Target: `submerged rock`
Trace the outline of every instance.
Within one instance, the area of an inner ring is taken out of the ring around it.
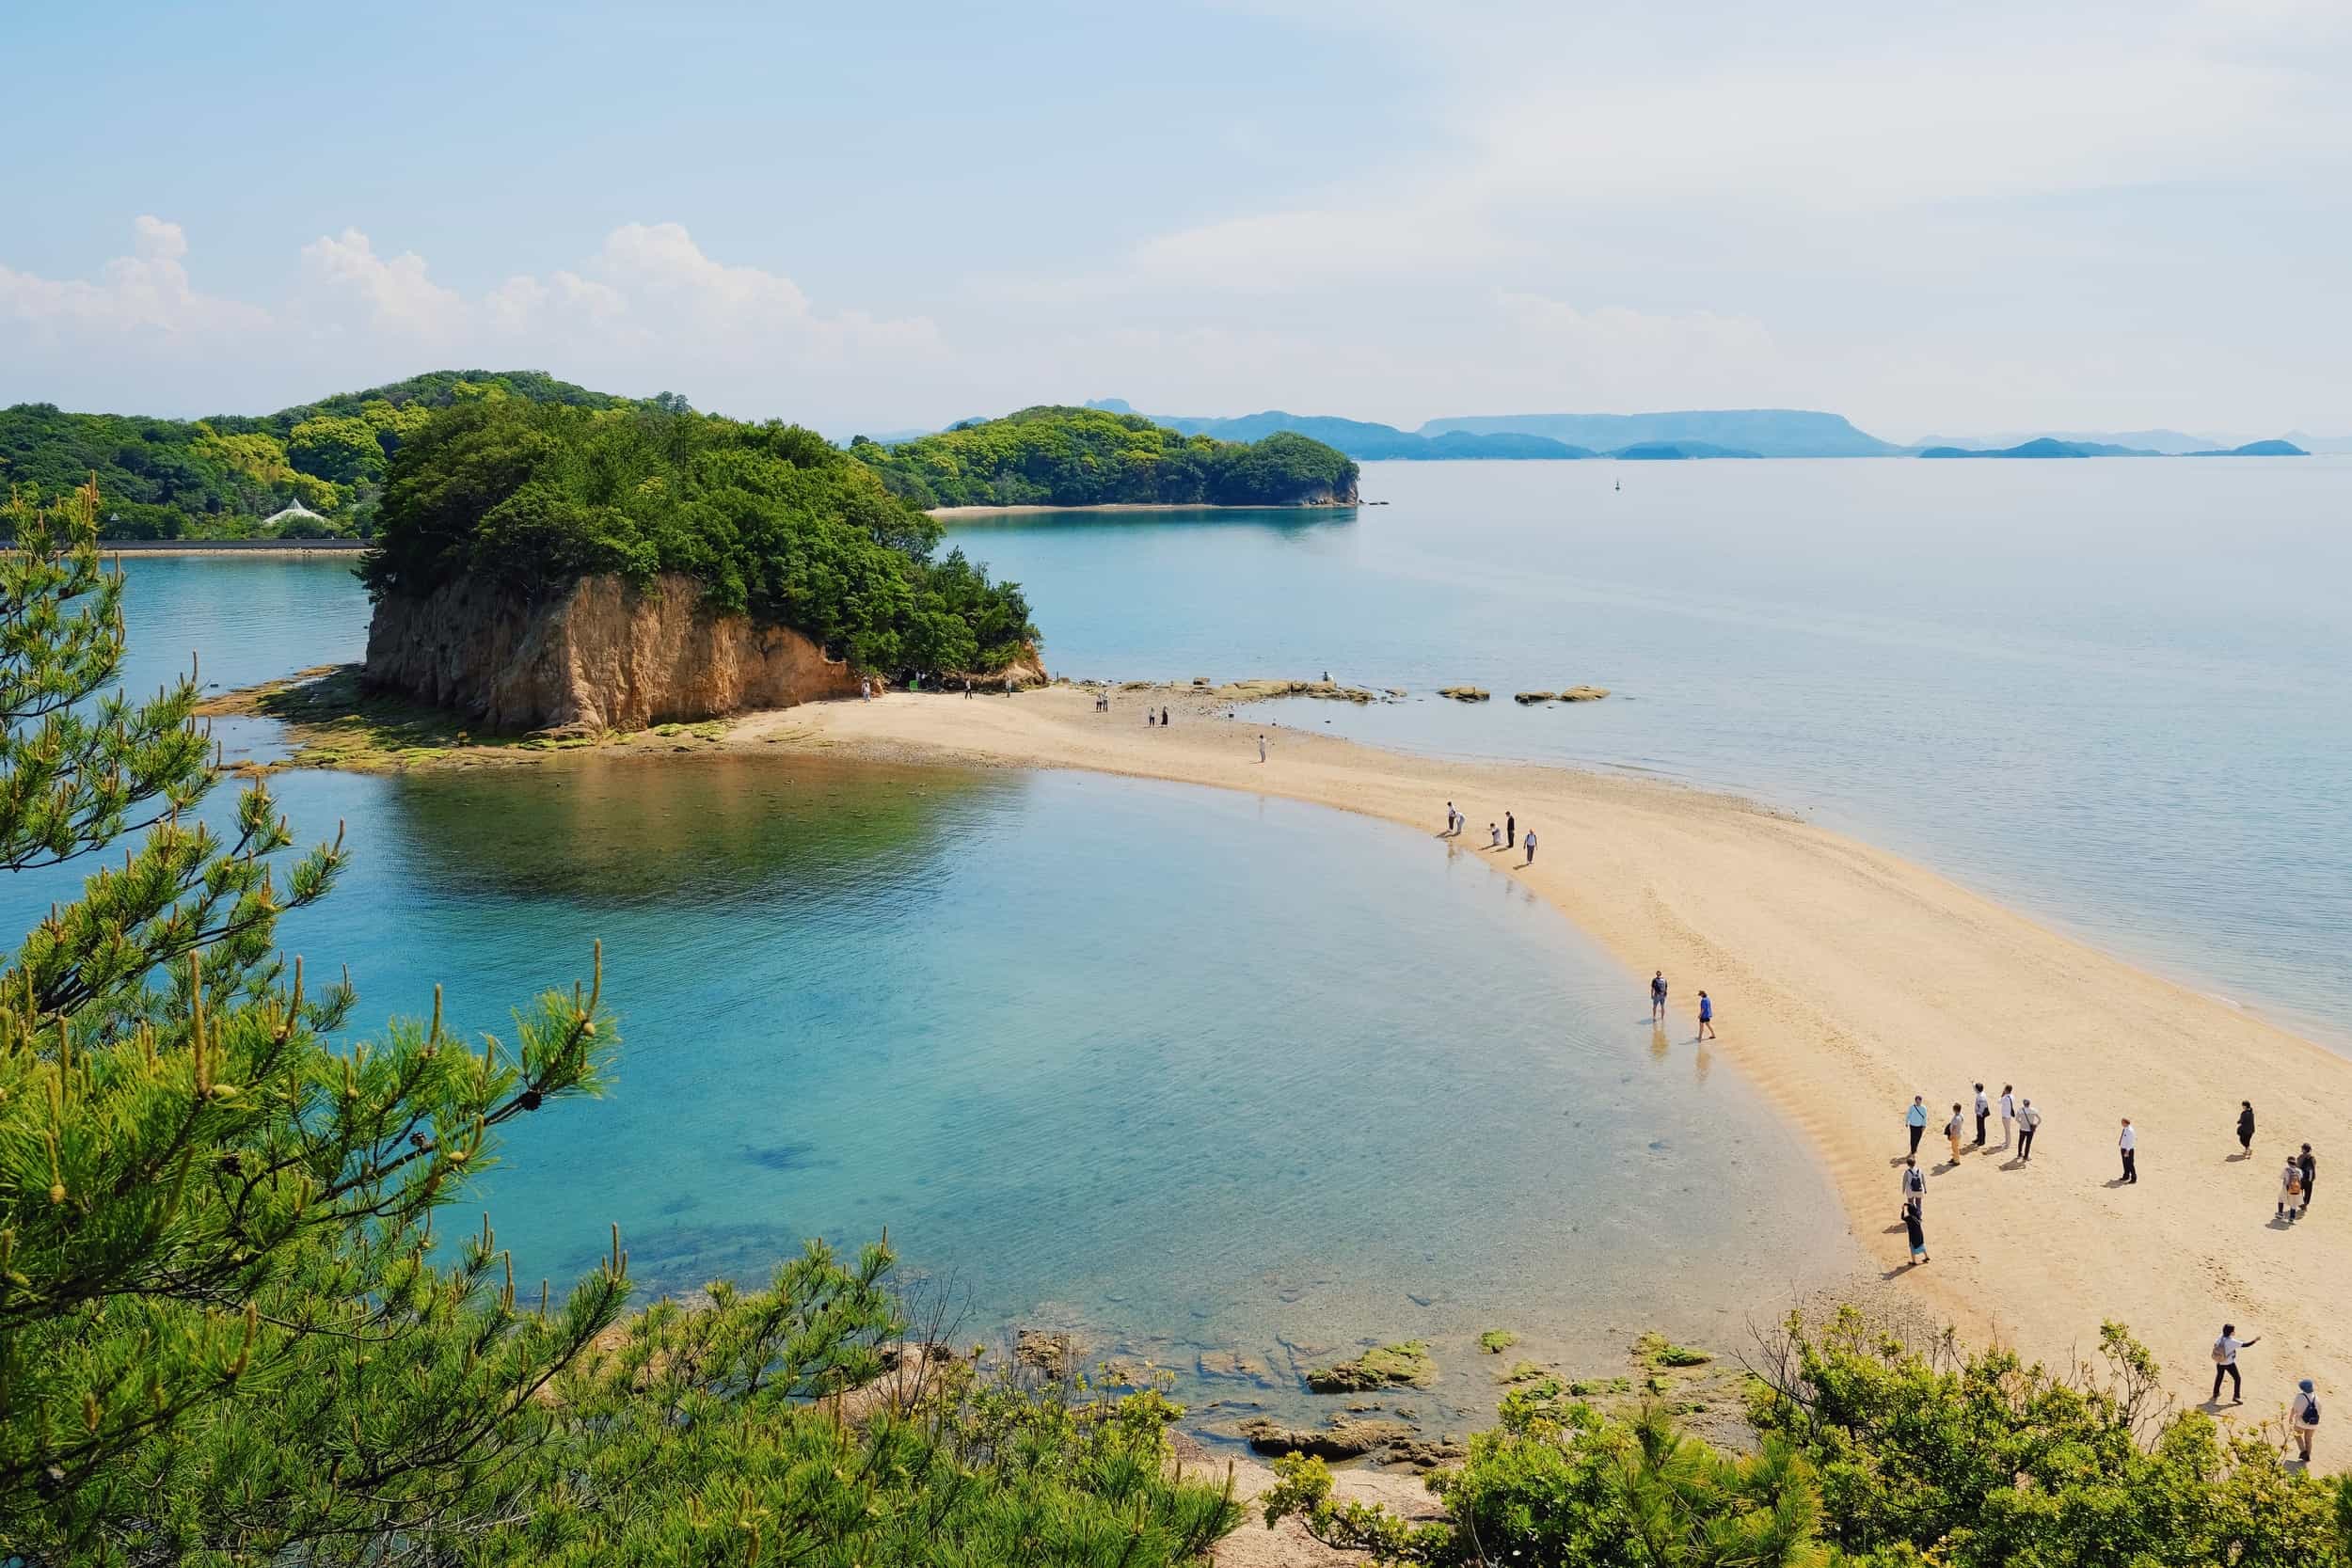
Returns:
[[[1305,680],[1276,678],[1257,678],[1227,684],[1213,694],[1222,701],[1239,703],[1254,702],[1296,696],[1368,704],[1375,700],[1375,693],[1366,689],[1345,686],[1327,680]]]
[[[1486,689],[1465,685],[1458,685],[1439,689],[1438,695],[1461,702],[1484,702],[1489,700],[1490,694]]]
[[[1435,1382],[1437,1370],[1425,1341],[1416,1339],[1368,1351],[1355,1359],[1307,1371],[1304,1378],[1311,1390],[1320,1393],[1362,1392],[1395,1386],[1427,1387]]]
[[[1074,1340],[1069,1334],[1028,1328],[1016,1330],[1012,1357],[1016,1364],[1038,1371],[1053,1381],[1062,1381],[1073,1370],[1078,1351]]]
[[[1514,701],[1523,705],[1553,702],[1558,699],[1558,693],[1536,690],[1534,691],[1521,691],[1514,694]]]
[[[1565,702],[1581,702],[1600,700],[1610,696],[1609,689],[1586,685],[1579,685],[1567,689],[1558,693],[1558,700]]]

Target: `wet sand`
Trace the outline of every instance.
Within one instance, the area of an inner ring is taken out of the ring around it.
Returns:
[[[2244,1355],[2247,1423],[2279,1415],[2301,1375],[2342,1393],[2352,1386],[2352,1352],[2328,1326],[2352,1277],[2352,1197],[2339,1197],[2290,1230],[2272,1222],[2278,1170],[2288,1148],[2314,1142],[2324,1174],[2343,1168],[2331,1132],[2352,1097],[2352,1061],[2209,996],[2130,966],[1883,851],[1740,799],[1649,781],[1530,765],[1471,763],[1391,752],[1283,726],[1265,726],[1271,760],[1258,763],[1258,726],[1221,717],[1217,704],[1179,690],[1123,694],[1102,715],[1086,689],[1063,687],[1005,699],[902,695],[788,709],[743,720],[726,744],[831,747],[904,760],[1099,770],[1289,797],[1384,818],[1429,832],[1433,853],[1477,853],[1500,863],[1593,937],[1629,970],[1628,1028],[1644,1027],[1646,972],[1662,967],[1672,983],[1672,1037],[1689,1050],[1699,988],[1714,996],[1721,1045],[1818,1149],[1859,1240],[1893,1286],[1978,1340],[1994,1336],[2053,1362],[2092,1353],[2102,1319],[2122,1320],[2153,1349],[2183,1402],[2202,1402],[2211,1380],[2208,1348],[2225,1319],[2264,1342]],[[1994,1097],[2010,1082],[2045,1116],[2030,1166],[1994,1148],[1947,1166],[1941,1123],[1980,1077]],[[1898,1211],[1904,1109],[1916,1092],[1938,1113],[1922,1146],[1930,1264],[1909,1269]],[[1486,824],[1510,812],[1540,836],[1535,863],[1486,849]],[[2120,1185],[2116,1136],[2125,1115],[2138,1131],[2139,1183]],[[2241,1097],[2254,1101],[2261,1128],[2251,1159],[2239,1159],[2233,1126]],[[1449,799],[1473,824],[1461,839],[1438,838]],[[1142,724],[1145,702],[1176,714],[1171,729]]]

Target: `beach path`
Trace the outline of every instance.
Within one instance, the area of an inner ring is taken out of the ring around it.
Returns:
[[[2299,1376],[2352,1398],[2352,1341],[2330,1328],[2352,1276],[2352,1185],[2291,1230],[2271,1223],[2278,1171],[2288,1149],[2312,1141],[2325,1178],[2347,1169],[2336,1132],[2352,1100],[2352,1061],[2215,998],[2129,965],[1874,847],[1740,800],[1662,783],[1553,768],[1416,756],[1220,717],[1209,704],[1164,691],[1176,724],[1147,728],[1124,698],[1103,715],[1087,689],[1059,688],[983,701],[911,695],[804,706],[746,720],[730,740],[821,746],[913,760],[1089,769],[1288,797],[1385,818],[1432,834],[1431,853],[1479,853],[1556,907],[1628,969],[1627,1028],[1647,1032],[1646,976],[1661,967],[1672,980],[1674,1048],[1691,1050],[1698,989],[1716,998],[1720,1045],[1817,1148],[1867,1255],[1895,1283],[1974,1340],[1995,1336],[2053,1363],[2093,1354],[2102,1319],[2122,1321],[2154,1351],[2183,1402],[2203,1402],[2212,1378],[2208,1350],[2225,1320],[2264,1341],[2245,1355],[2245,1422],[2279,1417]],[[1994,1097],[2010,1082],[2045,1116],[2029,1167],[1993,1148],[1946,1169],[1942,1122],[1980,1079]],[[1903,1110],[1917,1092],[1934,1112],[1923,1154],[1931,1263],[1909,1270],[1898,1213]],[[1541,834],[1536,864],[1484,849],[1483,825],[1509,812]],[[2118,1186],[2117,1133],[2125,1115],[2138,1131],[2139,1184]],[[2262,1132],[2243,1160],[2233,1131],[2241,1098],[2254,1101]],[[1468,814],[1474,832],[1438,843],[1448,799]]]

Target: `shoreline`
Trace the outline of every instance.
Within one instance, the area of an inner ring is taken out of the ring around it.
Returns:
[[[274,540],[262,541],[212,540],[208,541],[160,540],[100,541],[97,547],[103,556],[212,556],[259,558],[296,557],[327,554],[358,554],[370,547],[371,541],[339,539],[306,542]]]
[[[1348,510],[1366,504],[1359,500],[1333,500],[1315,502],[1279,503],[1100,503],[1078,505],[1028,504],[1019,505],[963,505],[927,509],[926,515],[945,520],[996,516],[1057,514],[1136,514],[1204,511],[1285,511],[1305,512]]]
[[[1062,688],[980,703],[903,694],[750,716],[730,730],[729,743],[811,745],[903,761],[1092,770],[1285,797],[1437,832],[1448,797],[1478,824],[1509,809],[1543,832],[1535,866],[1512,854],[1505,868],[1629,972],[1663,966],[1674,987],[1667,1037],[1687,1051],[1697,989],[1715,993],[1724,1051],[1804,1137],[1839,1195],[1857,1242],[1889,1283],[1978,1341],[1996,1339],[2057,1364],[2091,1350],[2104,1317],[2128,1323],[2166,1366],[2166,1389],[2187,1404],[2206,1394],[2204,1352],[2225,1320],[2265,1338],[2238,1419],[2275,1418],[2298,1376],[2352,1387],[2352,1355],[2337,1345],[2329,1304],[2352,1281],[2337,1204],[2287,1230],[2265,1213],[2284,1150],[2324,1137],[2352,1092],[2352,1061],[2216,997],[2136,968],[1893,855],[1767,807],[1678,784],[1546,766],[1413,756],[1269,723],[1270,762],[1257,764],[1256,726],[1219,717],[1224,705],[1168,690],[1174,729],[1134,724],[1132,703],[1095,714],[1090,691]],[[1940,1123],[1980,1075],[1994,1097],[2010,1081],[2046,1116],[2030,1166],[2000,1150],[1997,1115],[1985,1151],[1947,1167]],[[1931,1263],[1908,1269],[1896,1214],[1905,1105],[1918,1092],[1939,1112],[1922,1147]],[[2143,1183],[2122,1186],[2114,1144],[2122,1115],[2139,1133]],[[2232,1127],[2240,1098],[2254,1100],[2260,1125],[2252,1158],[2240,1159]],[[1498,860],[1466,835],[1444,847]]]

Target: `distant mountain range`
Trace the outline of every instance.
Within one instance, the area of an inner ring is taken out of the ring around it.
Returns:
[[[2304,450],[2283,439],[2262,440],[2228,448],[2208,448],[2172,453],[2100,442],[2062,440],[2044,436],[1996,450],[1947,445],[1929,446],[1916,454],[1924,458],[2058,459],[2123,456],[2150,457],[2169,455],[2209,456],[2308,456]]]
[[[1457,432],[1488,436],[1513,434],[1541,436],[1599,450],[1615,450],[1636,445],[1661,444],[1719,448],[1762,457],[1831,457],[1900,454],[1906,448],[1867,435],[1838,415],[1825,412],[1781,409],[1654,412],[1638,414],[1545,414],[1446,418],[1425,421],[1419,433],[1433,436]]]

